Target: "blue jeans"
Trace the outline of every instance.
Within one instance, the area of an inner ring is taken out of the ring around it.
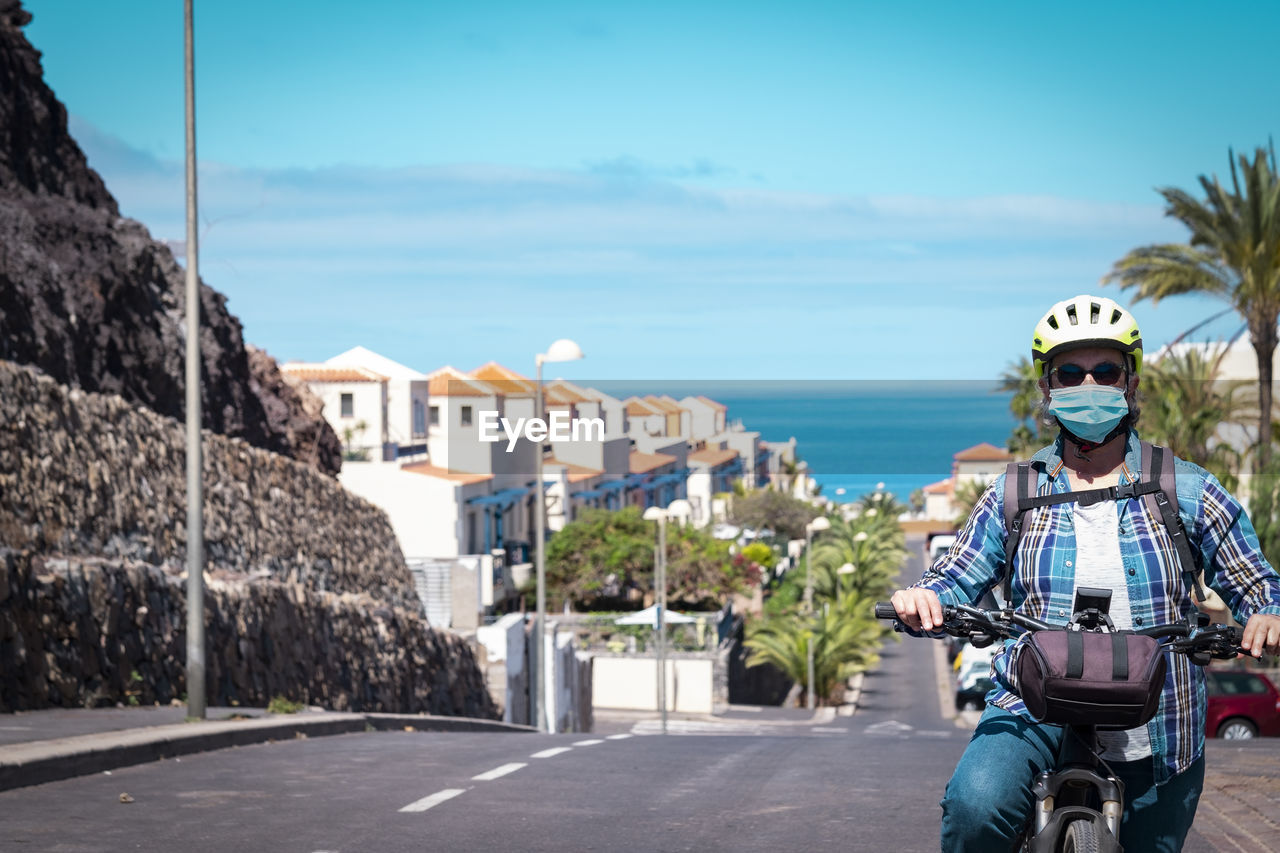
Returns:
[[[990,853],[1009,849],[1031,817],[1034,801],[1030,786],[1036,774],[1054,765],[1065,729],[1060,727],[1034,724],[995,706],[988,706],[945,791],[940,839],[944,853]],[[1160,787],[1157,795],[1151,758],[1130,762],[1108,762],[1124,785],[1125,800],[1120,841],[1126,853],[1153,851],[1175,853],[1180,850],[1192,823],[1203,785],[1204,763],[1203,756],[1189,768]]]

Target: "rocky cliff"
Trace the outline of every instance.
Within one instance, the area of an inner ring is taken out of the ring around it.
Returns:
[[[185,274],[167,247],[153,240],[142,224],[120,216],[116,203],[67,130],[67,112],[44,82],[38,54],[20,29],[31,19],[16,0],[0,0],[0,358],[36,366],[62,383],[93,391],[116,394],[172,418],[184,417]],[[316,408],[300,402],[307,392],[288,387],[272,359],[246,350],[239,321],[227,311],[225,297],[203,284],[200,291],[203,423],[208,429],[305,462],[331,474],[340,469],[341,443]]]
[[[170,701],[185,692],[185,445],[182,425],[118,397],[68,388],[32,369],[0,360],[0,710],[137,701]],[[308,466],[206,430],[204,458],[208,697],[213,704],[263,704],[278,694],[335,708],[495,716],[472,650],[461,640],[433,631],[426,622],[386,515]]]

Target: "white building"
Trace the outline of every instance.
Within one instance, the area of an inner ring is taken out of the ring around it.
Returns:
[[[303,382],[323,403],[322,413],[342,443],[345,460],[383,461],[385,449],[390,443],[389,377],[372,370],[361,367],[341,367],[320,363],[287,362],[281,366],[282,373],[291,380]]]
[[[740,479],[743,471],[741,457],[737,451],[730,448],[711,446],[695,450],[688,455],[688,463],[690,470],[687,481],[687,497],[692,509],[692,521],[695,526],[705,526],[716,520],[713,510],[713,499],[715,495],[731,491],[735,480]]]
[[[681,399],[679,403],[690,415],[690,428],[689,437],[692,442],[707,440],[726,431],[727,425],[727,406],[701,395],[695,396],[690,395]]]
[[[955,453],[953,457],[952,475],[946,479],[924,487],[926,520],[953,520],[960,511],[955,502],[956,490],[967,483],[977,483],[985,486],[1005,471],[1008,463],[1015,460],[1014,456],[1003,448],[985,442]]]
[[[429,402],[428,379],[424,374],[361,346],[357,346],[325,361],[326,365],[333,367],[363,369],[386,377],[385,417],[380,435],[384,435],[383,442],[394,446],[394,451],[378,454],[378,458],[388,457],[392,459],[405,456],[417,456],[426,452],[427,422],[427,409]]]

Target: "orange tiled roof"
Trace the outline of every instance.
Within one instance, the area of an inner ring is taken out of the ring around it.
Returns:
[[[678,403],[669,397],[660,397],[652,395],[648,395],[643,399],[652,406],[666,413],[679,413],[685,411]]]
[[[575,464],[552,458],[545,461],[543,466],[560,466],[566,469],[570,483],[576,483],[604,474],[603,470]]]
[[[510,396],[530,395],[536,392],[536,382],[494,361],[491,361],[470,372],[469,376],[474,379],[482,380],[487,384],[494,387],[502,393]]]
[[[953,478],[947,478],[947,479],[924,486],[922,490],[925,494],[950,494],[953,490]]]
[[[1012,461],[1015,457],[1006,450],[985,442],[955,453],[953,460],[958,461]]]
[[[724,464],[739,456],[738,451],[731,449],[713,449],[707,448],[690,453],[687,458],[691,462],[705,463],[714,468]]]
[[[493,475],[452,471],[452,470],[435,466],[427,462],[413,463],[402,466],[403,471],[420,474],[450,481],[465,485],[487,481],[493,479]]]
[[[628,415],[637,416],[644,416],[656,414],[660,414],[661,410],[645,400],[638,397],[631,397],[624,401],[625,408]]]
[[[568,404],[587,402],[589,399],[557,380],[549,383],[544,383],[544,398],[547,403]]]
[[[428,374],[428,394],[432,397],[486,397],[499,393],[490,383],[479,381],[450,366],[446,366]]]
[[[389,378],[366,368],[356,367],[341,367],[304,363],[285,363],[280,369],[292,378],[308,382],[387,382]]]
[[[677,457],[661,453],[649,454],[634,450],[629,453],[629,472],[635,474],[648,472],[677,461]]]

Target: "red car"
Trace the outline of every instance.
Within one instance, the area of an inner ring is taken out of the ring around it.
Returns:
[[[1225,670],[1205,669],[1208,704],[1206,726],[1206,736],[1233,739],[1246,739],[1258,736],[1280,736],[1280,692],[1271,681],[1259,673],[1241,670]]]

